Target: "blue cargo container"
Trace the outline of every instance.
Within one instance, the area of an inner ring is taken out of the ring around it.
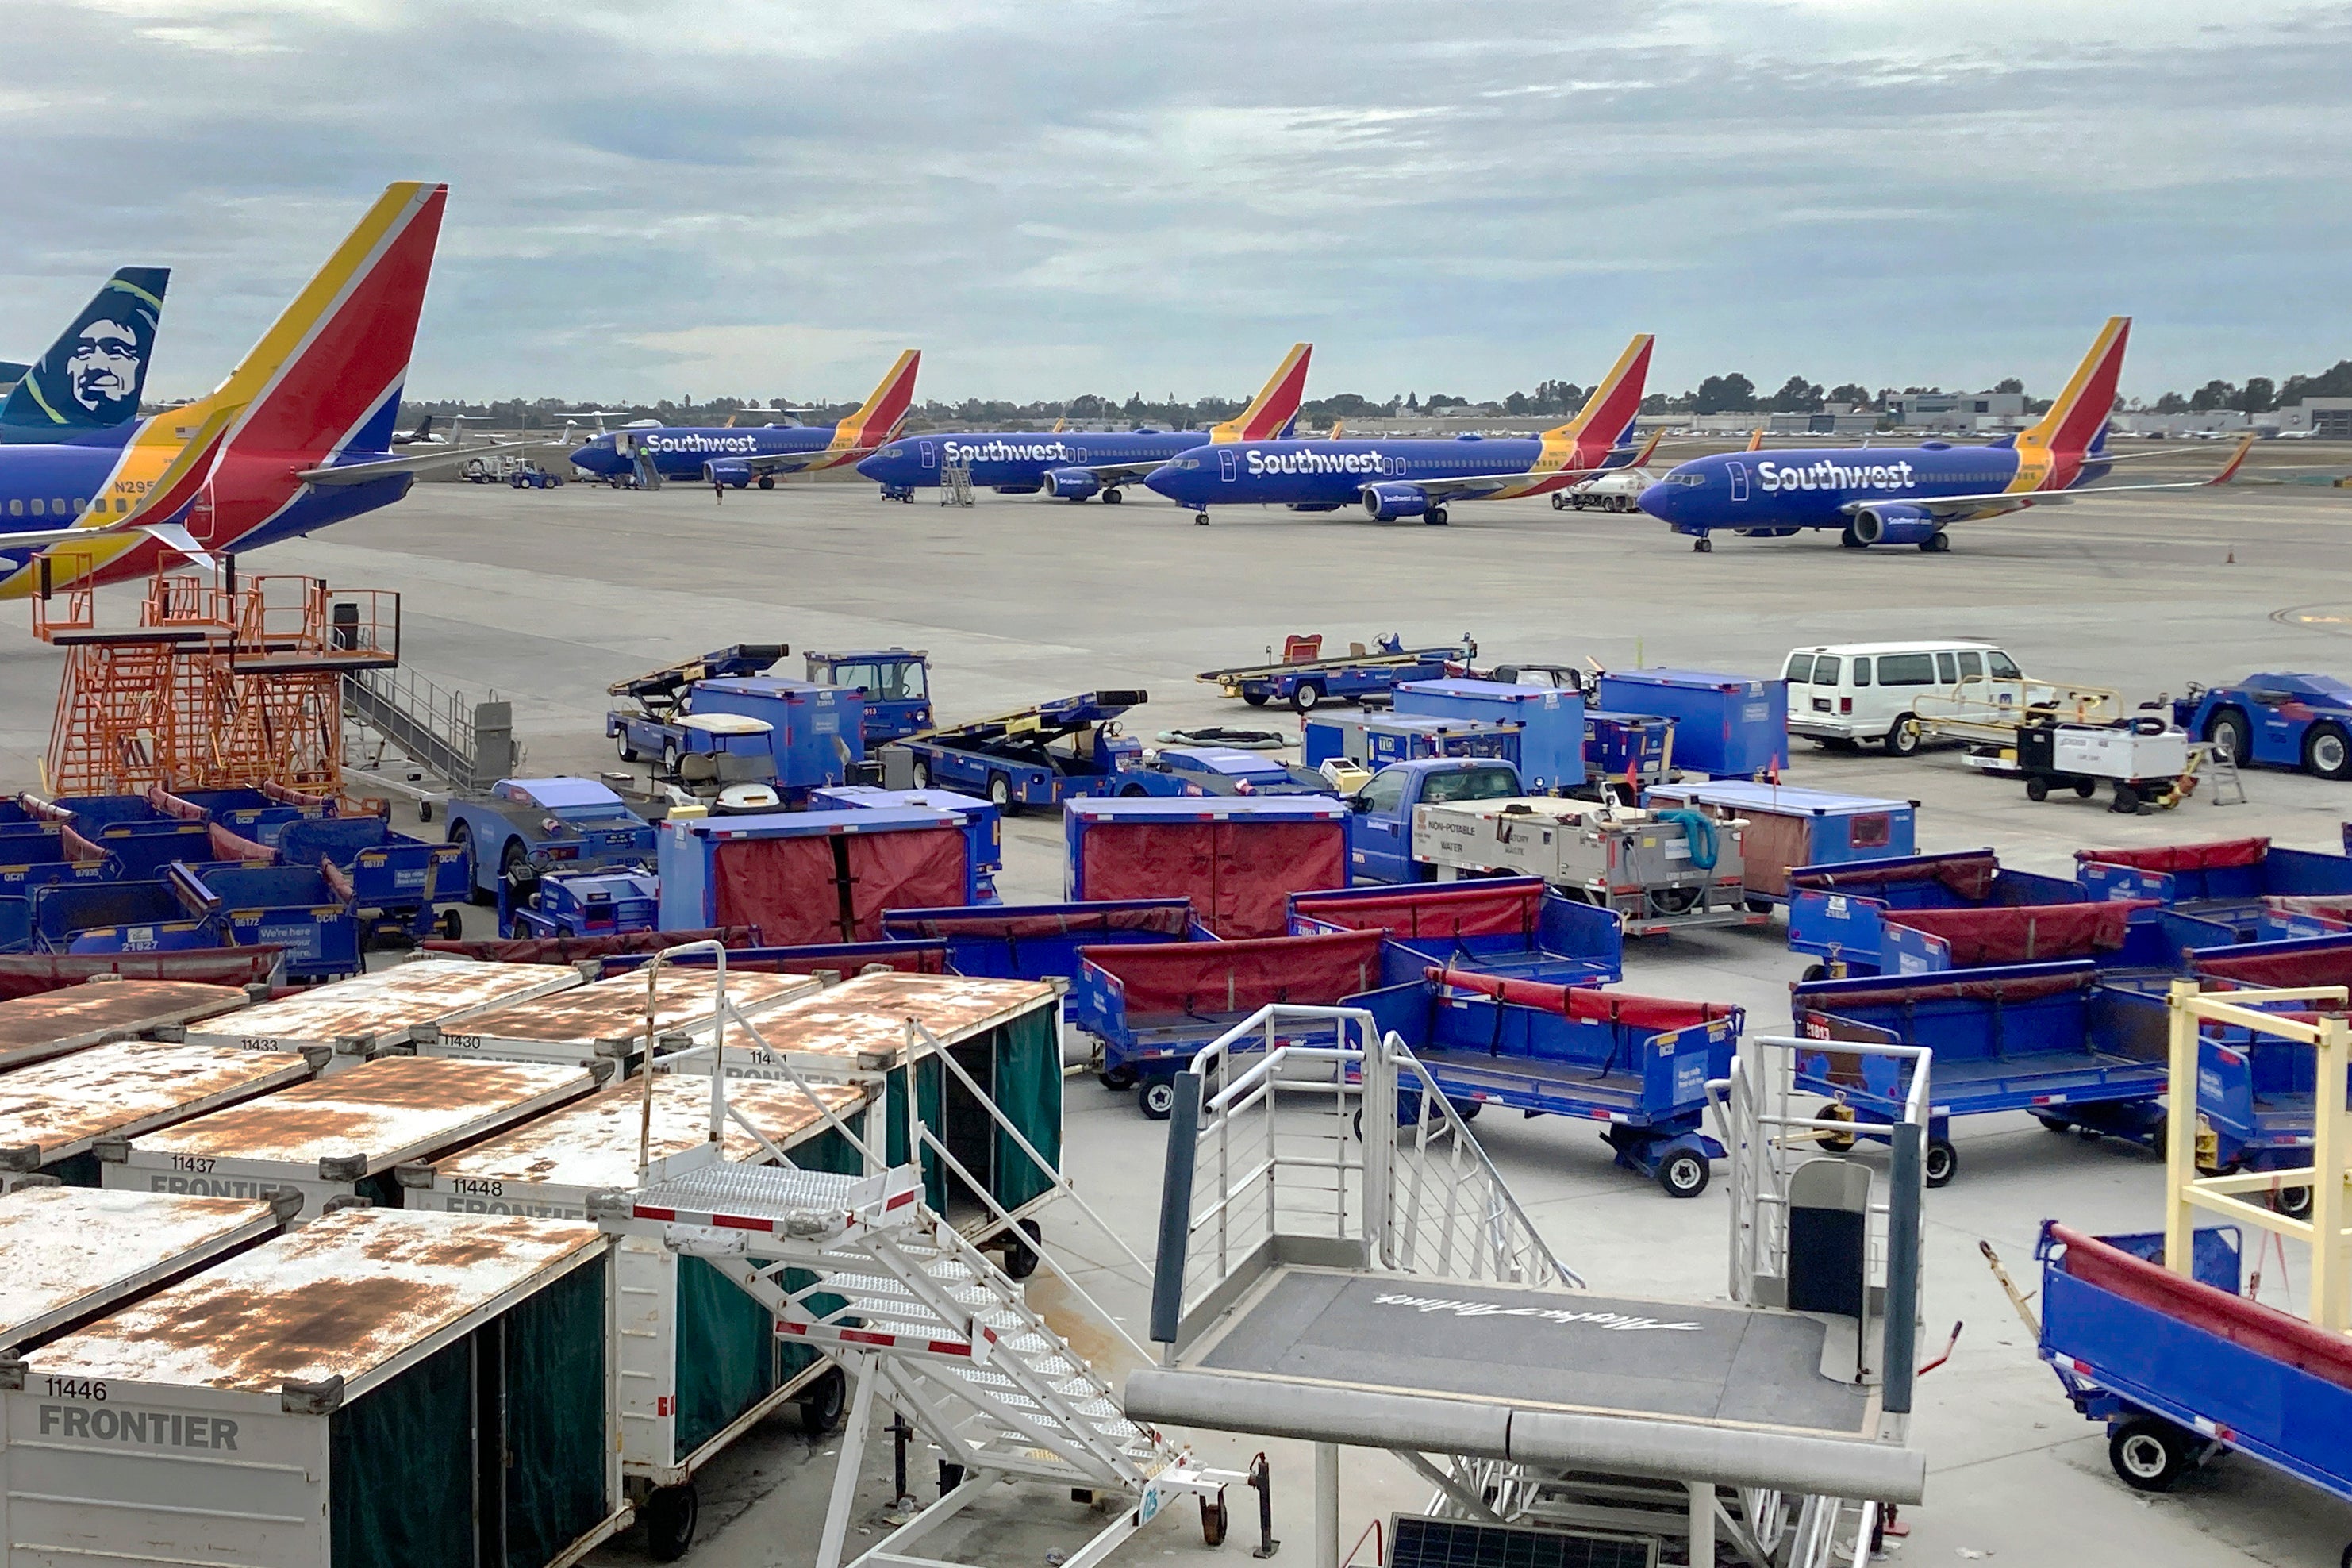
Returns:
[[[1521,727],[1517,762],[1523,781],[1534,791],[1549,791],[1580,786],[1586,779],[1584,700],[1580,692],[1470,679],[1452,679],[1400,684],[1393,696],[1396,714],[1518,723]]]
[[[881,809],[915,806],[950,812],[961,817],[966,825],[968,852],[981,885],[981,903],[996,902],[993,875],[1003,868],[1002,813],[987,800],[943,789],[890,790],[870,785],[839,785],[814,791],[809,802],[811,809]]]
[[[1434,757],[1490,757],[1519,763],[1521,733],[1517,724],[1424,715],[1391,714],[1383,715],[1313,715],[1303,720],[1303,755],[1306,765],[1313,769],[1334,758],[1345,758],[1374,770],[1396,762]]]
[[[656,832],[661,928],[688,931],[723,925],[754,925],[766,947],[877,941],[883,936],[881,916],[887,909],[970,905],[979,901],[978,872],[967,854],[967,822],[957,814],[927,807],[908,806],[709,817],[669,816]]]
[[[1742,781],[1662,784],[1645,791],[1644,804],[1670,806],[1702,803],[1733,811],[1749,823],[1742,842],[1747,891],[1751,907],[1789,901],[1789,873],[1795,868],[1907,857],[1916,853],[1916,802],[1873,798]]]
[[[779,789],[794,792],[845,782],[847,764],[864,761],[863,696],[859,689],[841,689],[779,677],[759,676],[700,680],[692,686],[688,707],[694,714],[734,714],[770,722]]]
[[[1675,723],[1664,715],[1621,712],[1588,708],[1584,715],[1584,759],[1589,779],[1620,783],[1631,773],[1639,788],[1664,781]]]
[[[1668,716],[1675,721],[1673,763],[1687,772],[1704,772],[1712,777],[1748,778],[1767,767],[1785,767],[1789,762],[1786,682],[1708,671],[1665,668],[1603,672],[1598,682],[1599,706],[1608,710]]]

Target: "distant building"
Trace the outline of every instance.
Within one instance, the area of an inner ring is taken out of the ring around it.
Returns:
[[[1888,413],[1897,426],[1956,429],[1999,429],[2026,419],[2026,398],[2022,393],[1978,392],[1907,394],[1895,395],[1888,399]]]
[[[2352,398],[2307,398],[2292,406],[2284,406],[2258,418],[2263,425],[2274,425],[2281,433],[2309,430],[2316,439],[2352,440]]]

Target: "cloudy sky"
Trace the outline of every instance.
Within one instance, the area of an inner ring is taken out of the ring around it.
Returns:
[[[415,396],[858,396],[901,345],[923,346],[929,397],[1250,391],[1294,338],[1318,343],[1311,392],[1502,394],[1550,376],[1590,383],[1633,330],[1661,334],[1652,387],[1679,390],[1709,373],[1974,387],[2011,373],[2051,391],[2111,311],[2137,316],[2126,394],[2317,369],[2352,353],[2352,206],[2346,204],[2352,8],[2298,0],[2223,8],[2196,0],[1808,0],[1589,5],[1580,0],[8,0],[9,68],[0,75],[0,357],[30,358],[116,264],[176,268],[151,395],[208,390],[391,178],[447,179],[453,193],[409,392]]]

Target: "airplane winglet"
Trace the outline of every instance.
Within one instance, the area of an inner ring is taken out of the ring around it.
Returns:
[[[1654,431],[1628,467],[1638,468],[1646,465],[1664,437],[1664,427]]]
[[[2250,434],[2242,437],[2235,451],[2222,468],[2207,484],[2213,486],[2224,485],[2231,482],[2245,461],[2257,437]]]

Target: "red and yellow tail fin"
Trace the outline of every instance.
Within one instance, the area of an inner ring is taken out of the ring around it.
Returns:
[[[1593,469],[1608,465],[1611,455],[1631,430],[1643,399],[1655,335],[1637,332],[1575,416],[1567,423],[1543,433],[1543,450],[1536,467],[1566,469]]]
[[[1215,444],[1280,439],[1297,415],[1301,403],[1312,351],[1311,343],[1297,342],[1247,407],[1233,418],[1212,426],[1210,441]]]
[[[905,350],[859,408],[837,423],[830,446],[835,451],[861,451],[881,446],[898,433],[911,407],[921,354],[919,350]]]
[[[2047,414],[2017,438],[2019,448],[2033,447],[2062,459],[2078,459],[2087,451],[2112,413],[2131,324],[2129,317],[2111,317]]]

